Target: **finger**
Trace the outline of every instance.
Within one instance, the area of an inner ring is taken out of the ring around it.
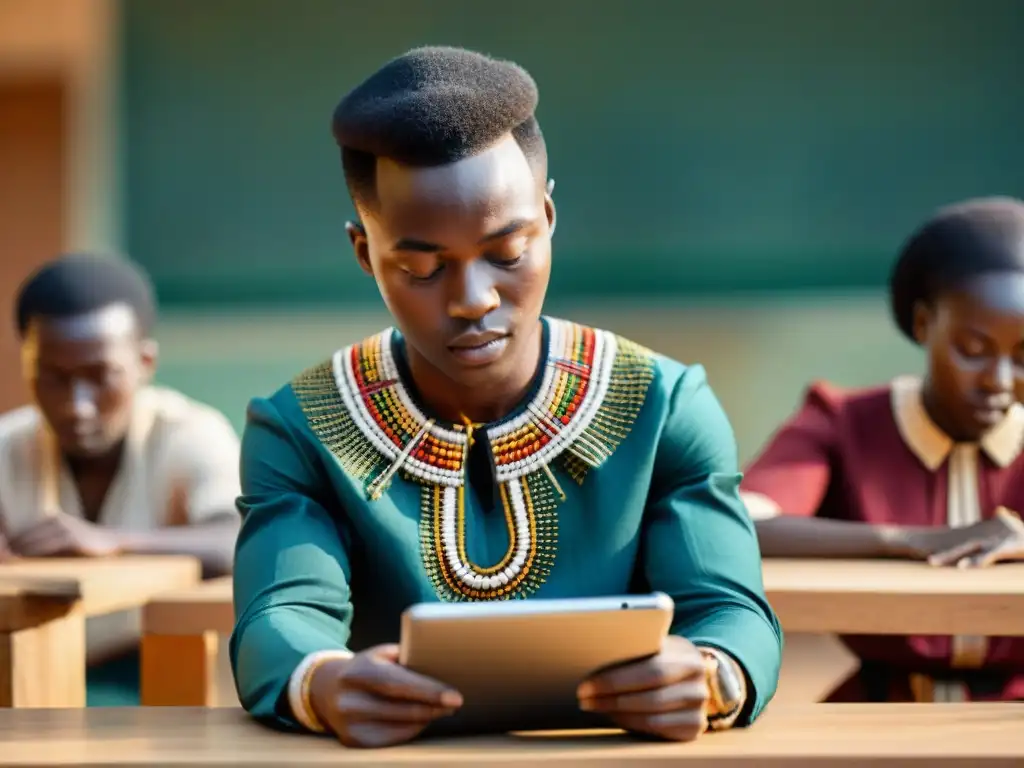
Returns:
[[[349,726],[345,725],[334,731],[343,745],[352,748],[381,748],[405,743],[410,741],[420,734],[425,726],[421,724],[400,724],[377,722],[359,722]]]
[[[703,708],[691,708],[662,713],[650,714],[618,714],[611,717],[615,724],[624,729],[636,733],[648,734],[675,741],[690,741],[699,737],[707,728],[707,717]]]
[[[346,686],[362,689],[386,699],[417,702],[449,708],[459,708],[462,704],[462,696],[453,688],[433,679],[407,669],[389,660],[383,660],[371,654],[361,663],[354,663],[347,667],[344,674],[344,682]]]
[[[399,644],[389,643],[376,646],[367,650],[367,654],[378,660],[387,661],[394,663],[399,663],[400,649]]]
[[[996,537],[982,541],[979,541],[973,550],[955,561],[956,568],[971,568],[979,566],[988,559],[988,557],[994,553],[999,553],[1006,548],[1006,540],[1001,537]],[[996,554],[994,562],[1000,556]]]
[[[350,723],[359,721],[397,723],[416,723],[425,725],[436,719],[453,714],[453,708],[422,703],[387,699],[362,690],[346,690],[336,698],[336,711],[345,721]]]
[[[608,713],[639,714],[652,714],[684,709],[698,708],[705,705],[711,695],[705,678],[695,678],[660,688],[646,691],[622,694],[617,696],[603,696],[580,700],[580,707],[585,711]]]
[[[1017,547],[1004,545],[992,547],[970,558],[969,559],[969,567],[989,567],[1005,560],[1021,559],[1013,555],[1017,552]]]
[[[695,678],[703,678],[706,673],[705,661],[696,650],[693,654],[679,655],[662,654],[640,661],[627,663],[597,672],[581,684],[577,693],[579,699],[586,699],[663,688],[676,683]]]
[[[986,541],[982,540],[973,540],[941,552],[930,555],[927,561],[929,565],[940,567],[954,565],[964,558],[977,553],[986,546]]]

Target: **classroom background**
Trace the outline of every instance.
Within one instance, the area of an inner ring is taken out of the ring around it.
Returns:
[[[343,227],[351,212],[328,122],[339,97],[386,59],[421,43],[462,45],[521,62],[540,83],[539,119],[548,143],[559,214],[549,312],[609,328],[671,356],[703,364],[735,427],[741,459],[748,459],[797,402],[808,381],[821,377],[846,385],[872,384],[920,367],[920,355],[890,324],[883,287],[901,239],[936,206],[973,195],[1024,195],[1024,99],[1024,6],[1017,0],[773,0],[522,0],[501,6],[463,0],[0,0],[0,314],[9,319],[12,289],[33,266],[64,250],[110,250],[129,255],[150,271],[162,302],[160,380],[223,410],[240,430],[248,398],[271,392],[300,370],[388,322],[373,282],[357,269]],[[0,410],[25,401],[10,322],[0,324]]]

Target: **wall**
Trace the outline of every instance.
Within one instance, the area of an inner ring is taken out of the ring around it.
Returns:
[[[116,144],[117,130],[116,22],[118,6],[116,0],[0,0],[0,76],[13,78],[41,73],[58,75],[66,81],[68,95],[66,221],[64,247],[68,249],[112,249],[120,247],[119,184]]]
[[[1024,15],[1019,0],[831,0],[627,0],[520,0],[500,16],[474,0],[344,2],[317,0],[288,5],[277,0],[134,0],[126,5],[123,26],[129,251],[153,271],[166,302],[202,303],[323,301],[340,308],[377,300],[348,253],[342,224],[350,213],[328,127],[330,112],[340,96],[388,57],[422,42],[463,44],[524,62],[541,84],[540,118],[548,138],[560,212],[553,290],[557,296],[687,294],[728,290],[880,285],[898,243],[930,208],[958,197],[996,192],[1024,195],[1024,145],[1019,140],[1024,101],[1014,97],[1024,76]]]

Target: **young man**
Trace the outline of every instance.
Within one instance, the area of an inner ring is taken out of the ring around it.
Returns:
[[[333,127],[359,222],[347,226],[357,260],[375,280],[397,326],[356,344],[302,374],[270,398],[251,402],[242,448],[242,528],[236,553],[235,594],[237,622],[230,646],[241,703],[260,720],[281,727],[330,730],[349,746],[383,746],[408,740],[462,703],[459,693],[396,664],[400,612],[417,601],[577,597],[660,589],[676,600],[676,618],[660,656],[582,680],[579,706],[605,714],[626,729],[678,740],[753,720],[775,692],[782,634],[763,593],[760,558],[751,522],[738,496],[739,475],[732,431],[699,366],[687,368],[610,333],[543,316],[555,219],[544,141],[534,115],[538,94],[530,76],[516,65],[455,48],[422,48],[393,60],[350,93],[335,111]]]
[[[35,403],[0,417],[0,542],[9,555],[28,557],[69,556],[98,557],[127,553],[182,553],[199,557],[208,576],[230,572],[239,519],[234,504],[238,491],[238,439],[229,422],[218,412],[171,390],[150,386],[157,359],[157,344],[150,336],[155,318],[155,302],[150,283],[127,261],[72,254],[45,265],[21,286],[17,299],[17,325],[22,341],[22,366]],[[113,620],[90,623],[90,655],[93,659],[122,651],[125,634]]]

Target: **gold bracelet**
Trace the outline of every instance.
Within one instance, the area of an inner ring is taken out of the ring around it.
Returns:
[[[311,685],[314,674],[325,662],[336,660],[344,660],[352,658],[351,652],[344,650],[339,649],[314,652],[306,656],[294,671],[288,687],[289,700],[295,719],[306,729],[316,733],[322,733],[327,729],[313,709],[311,698]]]

